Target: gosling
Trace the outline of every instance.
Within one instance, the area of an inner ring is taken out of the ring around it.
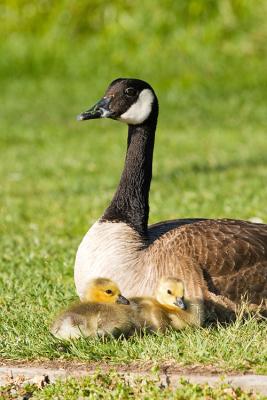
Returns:
[[[156,298],[148,297],[135,297],[130,299],[131,307],[135,309],[136,321],[136,326],[140,328],[144,328],[150,331],[158,331],[165,332],[170,327],[176,330],[180,330],[190,325],[193,326],[201,326],[203,322],[203,303],[202,298],[190,299],[185,296],[185,290],[184,283],[180,280],[174,277],[163,277],[159,282],[155,294]]]
[[[109,335],[117,337],[121,335],[128,336],[134,329],[133,319],[131,317],[131,310],[129,301],[122,295],[116,283],[109,279],[105,278],[98,278],[90,281],[81,303],[77,303],[71,306],[57,317],[53,323],[50,331],[56,338],[68,340],[83,337],[101,337]]]

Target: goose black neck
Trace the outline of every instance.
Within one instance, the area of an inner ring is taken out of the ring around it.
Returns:
[[[124,222],[132,227],[142,236],[146,236],[149,213],[149,193],[152,176],[152,169],[153,153],[155,134],[158,113],[156,108],[148,120],[140,125],[129,125],[128,130],[128,142],[127,151],[124,169],[116,192],[110,205],[106,210],[102,219],[114,222]]]

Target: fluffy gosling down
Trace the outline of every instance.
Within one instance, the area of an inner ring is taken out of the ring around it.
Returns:
[[[129,300],[122,296],[117,284],[109,279],[103,278],[94,279],[89,282],[81,303],[75,304],[71,306],[65,311],[57,317],[51,328],[51,333],[56,337],[60,339],[76,339],[82,336],[86,337],[91,336],[95,337],[99,336],[112,335],[116,337],[121,335],[128,336],[141,329],[145,328],[149,331],[159,331],[164,332],[170,327],[176,330],[180,330],[189,325],[197,326],[201,326],[203,319],[203,310],[202,299],[198,298],[193,300],[186,296],[184,283],[180,280],[174,277],[163,277],[159,282],[155,294],[156,298],[150,297],[134,297]]]
[[[68,340],[71,339],[76,339],[80,337],[94,337],[110,335],[117,337],[123,334],[127,336],[134,329],[131,315],[131,311],[128,300],[122,296],[120,291],[116,283],[109,279],[103,278],[97,278],[90,281],[81,302],[73,305],[59,315],[55,320],[51,328],[51,332],[56,338]]]
[[[135,297],[130,299],[131,307],[136,309],[136,324],[151,331],[160,331],[164,332],[169,326],[176,330],[180,330],[189,325],[196,326],[201,326],[203,322],[203,303],[201,298],[189,299],[185,294],[185,287],[182,281],[174,277],[163,277],[159,282],[155,294],[156,298],[148,297]]]

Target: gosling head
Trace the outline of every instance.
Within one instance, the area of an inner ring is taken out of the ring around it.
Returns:
[[[82,299],[83,302],[107,303],[117,303],[127,305],[131,303],[123,296],[122,296],[119,288],[116,283],[111,280],[107,278],[97,278],[89,281],[85,294]]]
[[[184,285],[182,281],[174,277],[163,277],[160,281],[158,285],[156,293],[156,297],[159,303],[160,303],[169,309],[175,311],[181,310],[185,310],[186,306],[184,302]]]
[[[138,79],[120,78],[115,80],[110,84],[105,93],[103,98],[99,101],[91,108],[78,116],[78,120],[84,120],[100,118],[111,118],[125,123],[129,125],[139,125],[149,120],[156,121],[158,113],[158,101],[154,91],[150,85],[144,81]]]

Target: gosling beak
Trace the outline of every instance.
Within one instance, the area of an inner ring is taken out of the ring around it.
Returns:
[[[116,303],[127,305],[131,304],[130,303],[129,300],[124,297],[125,296],[119,295],[116,301]]]
[[[111,117],[113,113],[112,112],[109,108],[110,100],[111,102],[112,97],[104,97],[97,103],[93,106],[93,107],[77,116],[77,120],[86,120],[91,119],[106,118]]]
[[[187,309],[186,308],[183,298],[179,297],[176,297],[176,299],[174,303],[174,304],[183,310]]]

